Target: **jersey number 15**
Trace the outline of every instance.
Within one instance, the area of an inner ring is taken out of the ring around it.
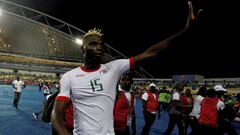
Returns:
[[[104,90],[103,89],[102,84],[100,80],[100,78],[93,80],[90,81],[92,88],[93,92],[100,91]]]

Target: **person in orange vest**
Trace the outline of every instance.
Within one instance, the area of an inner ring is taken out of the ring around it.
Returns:
[[[158,105],[158,97],[156,85],[153,83],[152,82],[149,86],[149,90],[142,95],[143,112],[145,121],[145,124],[142,131],[141,135],[148,135],[149,132],[155,120],[156,116],[157,109],[159,113],[160,112]],[[160,113],[157,114],[160,115]]]
[[[114,127],[115,135],[130,135],[130,128],[131,126],[132,135],[134,135],[136,134],[135,114],[134,108],[135,102],[134,95],[131,91],[130,93],[131,86],[133,82],[133,78],[131,74],[127,73],[129,74],[126,74],[122,75],[119,81],[118,93],[116,99],[114,107],[114,114],[113,112],[114,118]]]
[[[207,97],[204,98],[201,103],[201,107],[200,116],[198,120],[199,124],[199,135],[209,134],[214,135],[218,134],[218,117],[219,111],[224,109],[225,106],[223,102],[218,99],[216,95],[216,91],[213,89],[209,89],[207,92]]]
[[[180,96],[180,100],[182,105],[182,116],[184,128],[184,133],[187,134],[187,130],[189,126],[190,122],[190,118],[189,114],[191,113],[193,106],[194,100],[190,89],[188,88],[186,89],[184,94]]]

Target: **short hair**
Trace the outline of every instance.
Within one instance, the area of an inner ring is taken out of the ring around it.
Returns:
[[[175,84],[174,88],[179,91],[182,91],[184,87],[183,84],[178,82],[178,83]]]
[[[101,33],[101,29],[97,29],[96,28],[92,29],[88,30],[89,31],[85,34],[84,34],[83,38],[87,37],[88,36],[95,35],[101,37],[104,35]]]
[[[204,97],[207,95],[207,88],[205,86],[201,86],[203,87],[200,87],[197,93],[197,95],[200,95]]]
[[[240,98],[240,94],[239,92],[236,96],[236,98],[239,102]]]
[[[212,98],[213,97],[217,96],[216,95],[216,94],[215,90],[211,88],[212,89],[207,90],[207,96]]]
[[[133,81],[133,76],[134,78],[133,73],[124,73],[126,74],[122,74],[121,77],[124,76],[128,76],[131,81]]]
[[[83,43],[82,43],[80,47],[82,51],[84,47],[85,45],[85,39],[86,41],[88,37],[91,36],[97,36],[101,38],[102,38],[103,34],[101,33],[101,29],[98,29],[94,28],[94,29],[87,30],[89,31],[83,35],[82,38]]]

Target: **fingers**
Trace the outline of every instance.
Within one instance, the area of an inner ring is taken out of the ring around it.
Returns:
[[[194,16],[193,6],[191,0],[188,1],[189,11],[189,15],[190,19],[194,20],[195,19],[196,19],[203,10],[203,9],[198,10],[197,14],[195,15]]]
[[[203,11],[203,9],[199,9],[201,10],[198,10],[198,12],[196,16],[198,19],[199,13],[200,15]]]
[[[195,18],[193,10],[193,6],[191,1],[188,1],[189,11],[189,16],[191,20],[194,20]]]
[[[194,12],[192,2],[191,0],[188,0],[188,9],[189,7],[188,13],[188,17],[187,22],[185,28],[186,29],[194,22],[198,19],[199,14],[204,10],[202,9],[200,9],[197,14],[194,14]]]
[[[193,9],[192,2],[190,1],[188,1],[189,9]]]

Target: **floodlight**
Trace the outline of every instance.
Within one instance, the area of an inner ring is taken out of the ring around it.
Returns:
[[[83,43],[82,39],[76,38],[75,41],[78,45],[82,45],[82,41]]]

